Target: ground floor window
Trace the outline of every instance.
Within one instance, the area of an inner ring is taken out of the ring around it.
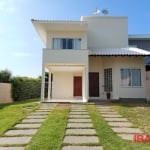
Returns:
[[[112,68],[106,68],[108,69],[104,69],[104,91],[107,92],[111,92],[112,90]]]
[[[136,87],[141,86],[141,69],[126,68],[121,68],[120,73],[121,71],[121,86],[126,87]]]

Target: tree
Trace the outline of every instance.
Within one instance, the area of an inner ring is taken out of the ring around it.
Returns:
[[[10,83],[11,82],[12,74],[9,70],[5,69],[6,70],[1,70],[0,73],[0,82],[5,83]]]

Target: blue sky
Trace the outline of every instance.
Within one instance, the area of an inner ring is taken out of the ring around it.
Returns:
[[[97,8],[102,9],[108,8],[110,16],[128,16],[128,30],[129,34],[150,34],[150,0],[0,0],[0,70],[7,69],[11,71],[14,76],[21,76],[38,77],[41,73],[42,52],[42,48],[45,47],[35,30],[31,22],[31,18],[38,19],[64,19],[79,20],[81,16],[91,16],[93,11]]]

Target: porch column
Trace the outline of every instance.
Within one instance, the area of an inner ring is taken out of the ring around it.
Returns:
[[[49,74],[48,87],[48,100],[52,98],[50,96],[51,94],[51,74],[49,70]]]
[[[83,102],[87,102],[88,98],[87,100],[87,96],[88,92],[87,94],[88,87],[86,86],[88,86],[87,82],[88,84],[87,77],[87,73],[86,66],[83,71],[83,89],[82,87],[83,95]]]
[[[44,97],[45,93],[44,95],[45,91],[45,67],[46,66],[42,65],[42,75],[41,88],[41,101],[44,102]]]

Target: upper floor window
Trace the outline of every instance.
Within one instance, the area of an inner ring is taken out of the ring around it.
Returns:
[[[124,87],[138,87],[142,86],[141,79],[141,69],[135,69],[127,68],[123,68],[119,71],[121,71],[121,85]]]
[[[71,38],[53,38],[53,49],[81,49],[81,38],[73,38],[75,39]]]

